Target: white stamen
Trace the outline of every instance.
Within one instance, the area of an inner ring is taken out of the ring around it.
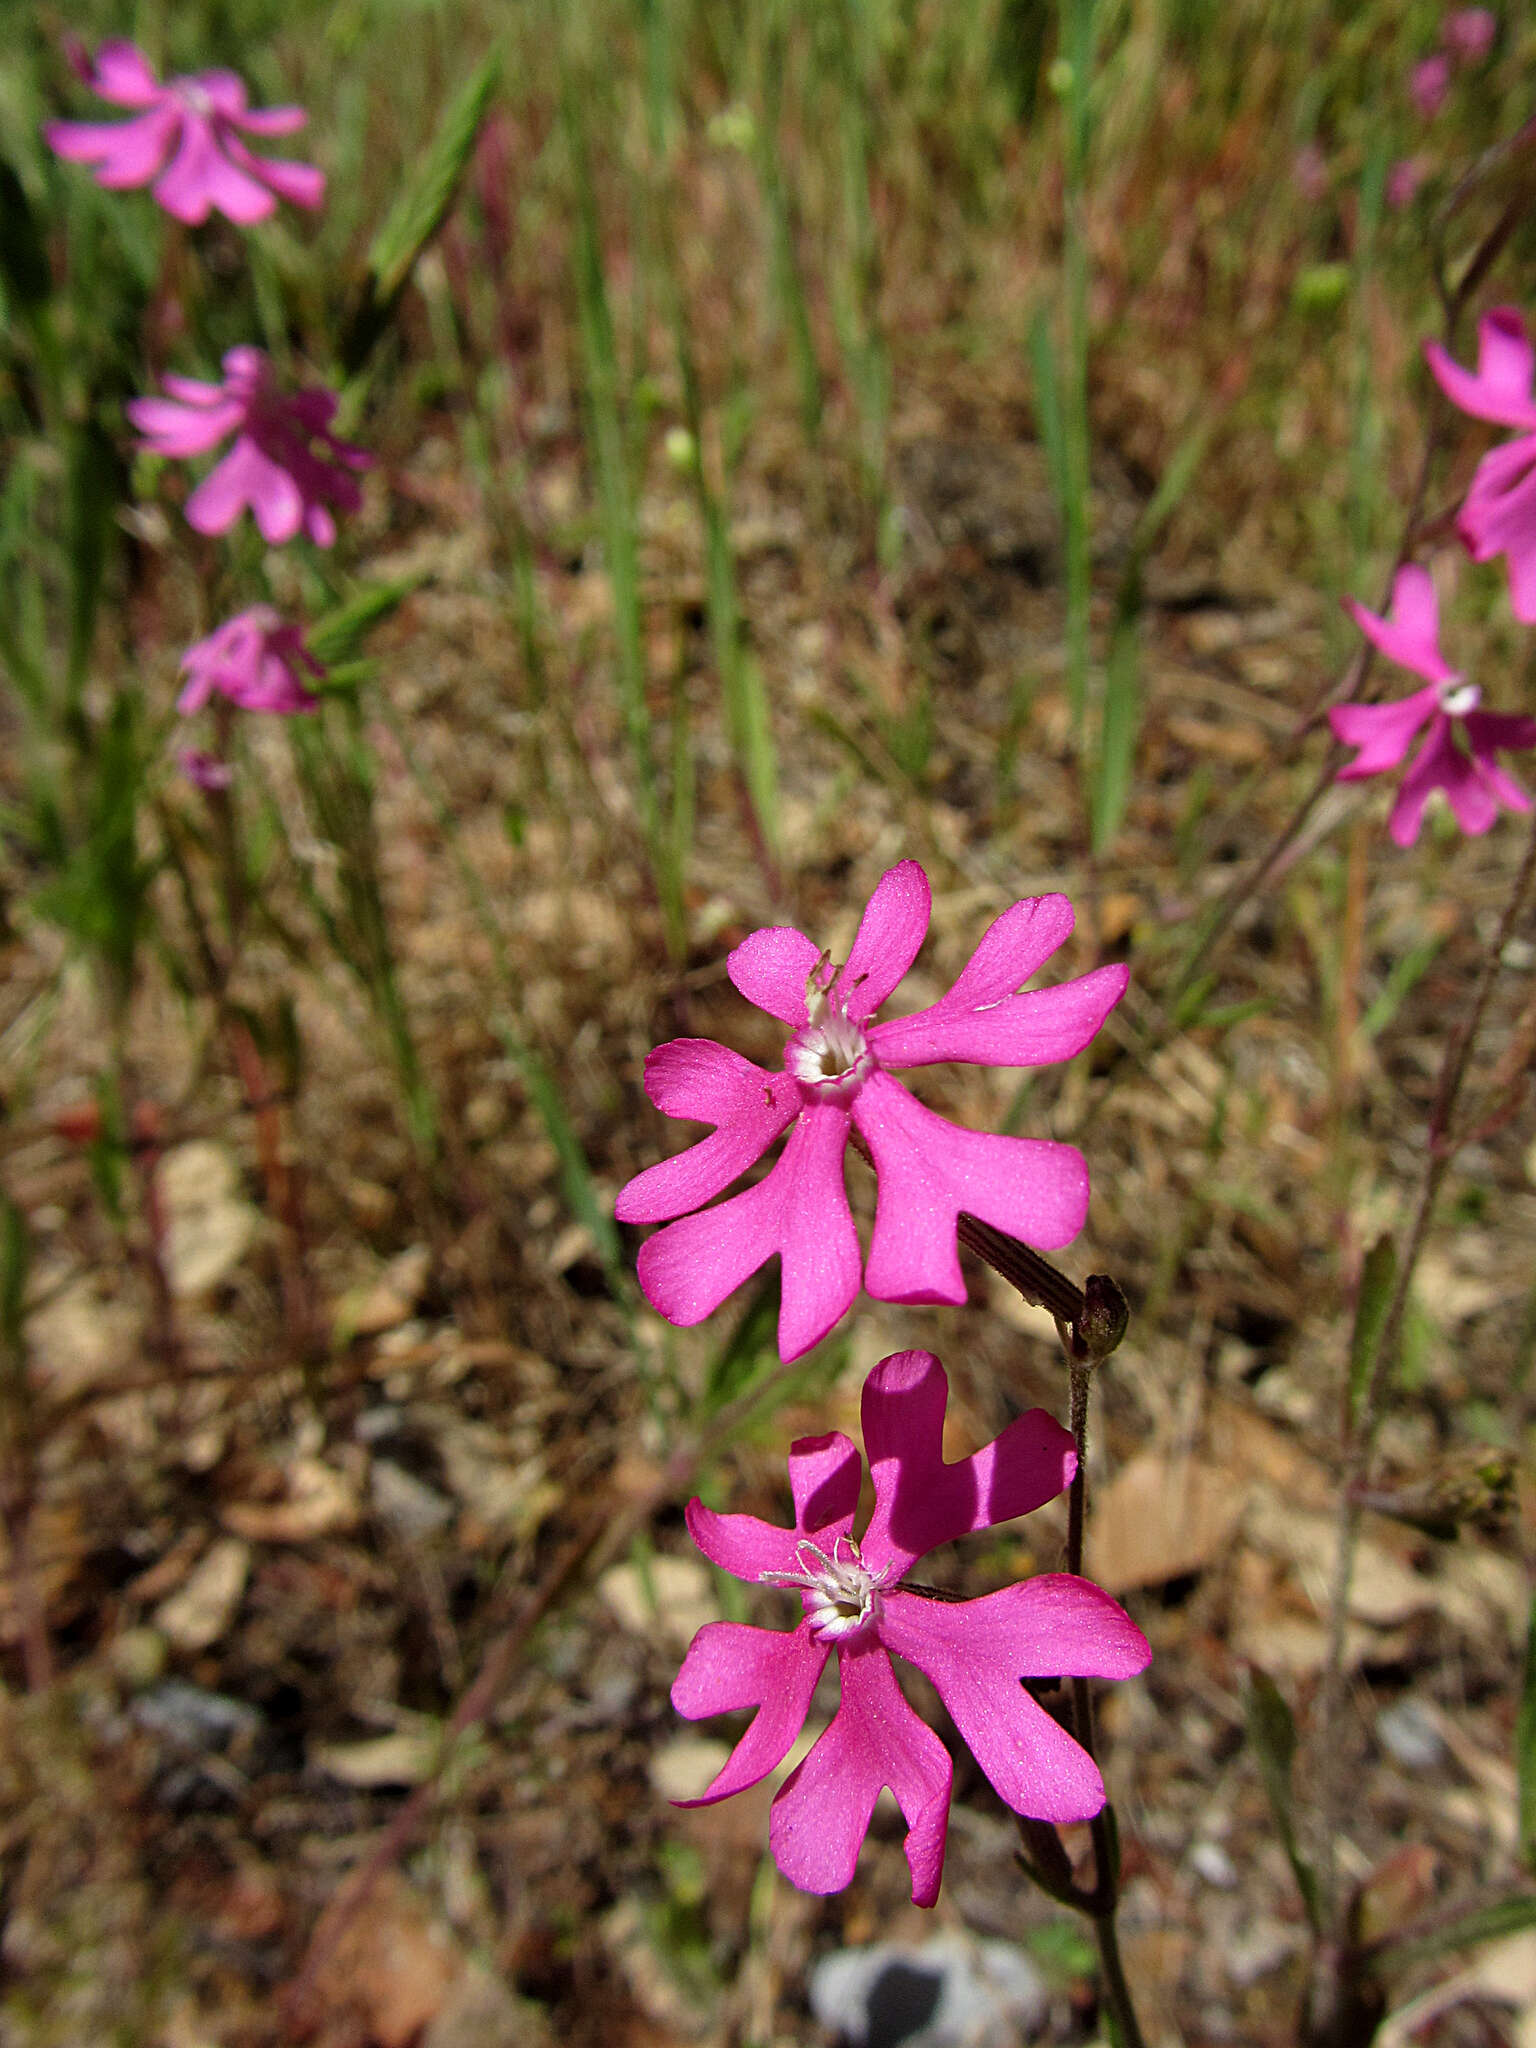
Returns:
[[[857,1633],[879,1617],[879,1592],[893,1568],[891,1564],[874,1573],[865,1565],[856,1542],[850,1536],[837,1537],[830,1557],[808,1538],[801,1538],[794,1551],[802,1569],[784,1572],[766,1571],[758,1575],[761,1583],[799,1589],[811,1596],[806,1617],[814,1636],[835,1642]],[[849,1556],[839,1555],[845,1545]]]
[[[1438,686],[1439,703],[1441,711],[1454,718],[1464,716],[1478,707],[1481,696],[1480,687],[1475,684],[1462,682],[1445,682]]]

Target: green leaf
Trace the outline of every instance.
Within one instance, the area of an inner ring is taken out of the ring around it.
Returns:
[[[1394,1239],[1387,1233],[1378,1239],[1367,1255],[1361,1277],[1350,1349],[1348,1388],[1349,1417],[1353,1428],[1375,1363],[1397,1276],[1397,1260]]]
[[[51,292],[51,277],[43,237],[19,176],[9,162],[0,158],[0,276],[17,312],[32,313],[44,303]]]
[[[1536,1894],[1522,1892],[1473,1910],[1422,1937],[1382,1941],[1370,1950],[1369,1959],[1374,1968],[1389,1960],[1393,1970],[1506,1937],[1536,1927]]]
[[[364,587],[343,604],[316,621],[308,631],[306,643],[314,658],[328,666],[339,664],[355,654],[369,630],[396,609],[426,579],[423,574]]]
[[[1256,1668],[1250,1672],[1245,1691],[1245,1718],[1249,1743],[1255,1755],[1278,1832],[1309,1921],[1315,1932],[1320,1930],[1320,1910],[1315,1874],[1300,1853],[1294,1824],[1292,1772],[1297,1743],[1296,1730],[1289,1706],[1270,1677]]]
[[[22,1355],[25,1315],[25,1294],[30,1262],[30,1242],[25,1213],[7,1196],[0,1194],[0,1346],[15,1359]]]
[[[1536,1597],[1533,1597],[1528,1632],[1522,1689],[1516,1724],[1515,1743],[1518,1784],[1518,1836],[1521,1853],[1528,1868],[1536,1873]]]
[[[358,370],[384,331],[419,258],[446,220],[460,179],[472,155],[500,75],[500,56],[493,51],[453,102],[420,163],[375,236],[368,252],[363,290],[347,324],[340,355],[349,376]]]
[[[94,419],[71,430],[68,451],[68,545],[70,569],[70,598],[68,676],[72,696],[79,692],[88,666],[103,578],[125,480],[122,462],[111,440]]]
[[[780,1289],[776,1278],[771,1276],[760,1284],[746,1311],[738,1321],[729,1339],[711,1362],[700,1404],[703,1417],[710,1417],[749,1389],[778,1364],[776,1333],[780,1302]]]

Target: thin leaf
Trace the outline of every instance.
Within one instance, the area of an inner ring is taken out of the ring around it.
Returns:
[[[1529,1623],[1521,1697],[1516,1721],[1515,1748],[1518,1779],[1518,1835],[1520,1850],[1527,1867],[1536,1873],[1536,1597],[1533,1597]]]
[[[103,578],[125,480],[121,459],[110,438],[93,419],[71,430],[68,447],[68,549],[70,572],[68,679],[72,699],[83,684],[90,655]]]
[[[1349,1417],[1352,1427],[1373,1370],[1397,1275],[1397,1259],[1394,1239],[1386,1233],[1370,1249],[1362,1271],[1350,1350],[1348,1388]]]
[[[1297,1742],[1296,1731],[1290,1708],[1270,1677],[1256,1668],[1250,1673],[1245,1692],[1245,1718],[1249,1743],[1255,1756],[1280,1838],[1313,1931],[1320,1931],[1320,1907],[1315,1874],[1300,1853],[1294,1822],[1292,1771]]]
[[[307,646],[316,659],[329,666],[346,661],[356,653],[369,630],[396,609],[426,579],[422,574],[365,587],[312,625],[307,635]]]
[[[1502,1899],[1490,1906],[1477,1907],[1426,1935],[1384,1940],[1369,1950],[1369,1961],[1374,1969],[1386,1962],[1394,1972],[1409,1964],[1431,1960],[1445,1954],[1467,1949],[1536,1927],[1536,1893],[1521,1893]]]
[[[0,158],[0,277],[16,312],[31,314],[47,300],[51,289],[51,276],[43,237],[18,174],[10,163]]]
[[[341,346],[341,360],[349,375],[356,372],[384,332],[415,265],[448,216],[459,181],[470,160],[500,75],[500,55],[494,52],[475,73],[447,111],[436,135],[370,245],[362,294],[349,319]]]
[[[25,1213],[7,1196],[0,1194],[0,1346],[13,1359],[19,1359],[23,1349],[25,1310],[25,1295],[30,1263],[30,1241]]]

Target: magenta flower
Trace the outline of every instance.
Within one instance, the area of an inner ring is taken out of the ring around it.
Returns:
[[[1482,6],[1455,10],[1446,16],[1442,26],[1442,42],[1445,49],[1460,63],[1474,63],[1486,56],[1495,38],[1497,23],[1492,11]]]
[[[1102,1589],[1072,1574],[1046,1574],[958,1604],[901,1589],[909,1569],[936,1545],[1030,1512],[1070,1483],[1076,1460],[1070,1434],[1041,1409],[1019,1416],[996,1440],[957,1464],[945,1464],[941,1447],[948,1378],[933,1354],[909,1350],[883,1359],[864,1384],[861,1421],[874,1491],[874,1509],[861,1540],[851,1534],[862,1479],[859,1452],[840,1432],[795,1442],[788,1457],[796,1526],[788,1530],[745,1514],[717,1515],[695,1498],[686,1512],[690,1534],[709,1560],[744,1581],[798,1590],[804,1617],[788,1635],[733,1622],[709,1623],[695,1636],[671,1692],[673,1707],[690,1719],[752,1707],[759,1711],[722,1770],[693,1806],[714,1803],[759,1782],[783,1760],[800,1732],[828,1656],[837,1651],[841,1697],[835,1717],[772,1801],[769,1844],[781,1873],[802,1890],[830,1894],[849,1884],[879,1791],[889,1786],[909,1826],[905,1845],[915,1905],[933,1906],[940,1888],[952,1779],[950,1754],[904,1698],[889,1658],[893,1651],[931,1679],[962,1738],[1004,1802],[1017,1813],[1056,1823],[1089,1819],[1105,1805],[1104,1783],[1093,1760],[1023,1688],[1021,1677],[1128,1677],[1145,1670],[1151,1651],[1142,1633]]]
[[[325,175],[310,165],[253,155],[239,131],[258,137],[279,137],[304,126],[306,115],[297,105],[251,111],[243,82],[230,71],[209,71],[160,83],[145,56],[129,41],[110,41],[103,45],[85,83],[108,102],[137,111],[133,120],[97,124],[62,121],[44,123],[44,137],[57,154],[72,161],[98,165],[97,183],[111,190],[138,187],[154,179],[154,197],[166,211],[187,224],[201,224],[215,208],[240,225],[270,216],[279,197],[308,209],[317,209],[324,199]]]
[[[759,929],[729,955],[728,975],[747,1000],[791,1027],[783,1072],[771,1073],[711,1040],[680,1039],[655,1048],[645,1063],[646,1092],[663,1113],[716,1125],[713,1135],[640,1173],[619,1193],[615,1214],[631,1224],[678,1218],[642,1245],[637,1268],[646,1298],[668,1320],[688,1326],[704,1319],[776,1252],[783,1265],[778,1347],[786,1361],[808,1350],[840,1319],[859,1289],[862,1257],[843,1182],[843,1156],[854,1130],[869,1148],[879,1185],[864,1286],[874,1298],[903,1303],[962,1303],[967,1299],[955,1239],[961,1210],[1044,1250],[1066,1245],[1085,1222],[1089,1182],[1083,1156],[1069,1145],[960,1130],[924,1106],[894,1079],[892,1071],[950,1060],[1022,1067],[1069,1059],[1091,1040],[1127,984],[1128,969],[1114,964],[1042,991],[1014,993],[1071,934],[1074,912],[1061,894],[1020,901],[995,921],[953,987],[938,1002],[911,1016],[871,1022],[916,958],[929,922],[931,891],[922,867],[910,859],[887,871],[867,905],[847,963],[840,969],[794,928]],[[786,1129],[789,1141],[767,1178],[711,1208],[702,1208],[752,1166]]]
[[[185,748],[178,751],[177,760],[182,771],[193,784],[205,792],[225,791],[231,784],[234,775],[230,764],[205,750],[197,748]]]
[[[1428,724],[1428,734],[1401,785],[1388,827],[1393,840],[1403,848],[1415,842],[1430,792],[1442,788],[1461,829],[1472,836],[1487,832],[1502,806],[1522,812],[1532,808],[1524,789],[1496,762],[1496,750],[1536,747],[1536,719],[1479,710],[1481,692],[1448,667],[1439,649],[1437,605],[1432,579],[1423,568],[1410,565],[1398,570],[1389,613],[1384,619],[1350,599],[1346,607],[1371,642],[1390,659],[1427,679],[1427,688],[1391,704],[1349,704],[1331,709],[1328,719],[1338,740],[1359,750],[1355,759],[1339,771],[1339,781],[1362,779],[1395,767],[1403,760],[1420,729]]]
[[[188,523],[205,534],[224,533],[249,505],[264,539],[273,546],[288,542],[302,527],[319,546],[330,546],[336,527],[327,506],[354,513],[362,503],[360,489],[350,472],[369,468],[372,457],[328,432],[338,403],[335,394],[320,386],[285,395],[275,390],[268,358],[253,346],[239,346],[224,355],[222,386],[169,374],[162,381],[171,398],[148,397],[129,401],[126,410],[147,451],[178,459],[204,454],[234,432],[234,445],[186,501]]]
[[[1390,169],[1385,183],[1385,197],[1387,205],[1395,210],[1401,210],[1410,204],[1432,169],[1428,160],[1420,155],[1398,160]]]
[[[200,710],[216,692],[246,711],[288,714],[310,711],[319,702],[303,673],[319,681],[327,672],[304,647],[300,630],[269,607],[259,605],[240,612],[186,651],[180,664],[188,679],[176,707],[185,716]]]
[[[1423,118],[1430,119],[1443,104],[1449,88],[1451,72],[1450,60],[1443,54],[1437,53],[1417,63],[1410,73],[1410,90],[1416,109]]]
[[[1482,563],[1502,553],[1507,556],[1512,609],[1523,623],[1536,624],[1536,403],[1532,397],[1534,355],[1518,308],[1498,307],[1483,315],[1478,328],[1478,368],[1475,374],[1458,365],[1438,343],[1426,343],[1425,353],[1430,369],[1451,403],[1474,417],[1522,430],[1515,438],[1496,447],[1481,459],[1456,524],[1472,558]]]

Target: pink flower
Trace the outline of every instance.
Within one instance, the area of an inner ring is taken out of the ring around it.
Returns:
[[[1486,313],[1480,321],[1478,367],[1475,375],[1456,363],[1438,343],[1426,343],[1425,355],[1432,372],[1451,403],[1474,417],[1523,430],[1517,437],[1494,448],[1480,461],[1456,525],[1472,557],[1482,563],[1501,553],[1507,555],[1512,609],[1522,622],[1536,624],[1536,402],[1532,399],[1533,354],[1519,309],[1501,306]]]
[[[304,647],[299,628],[284,620],[270,607],[257,605],[234,616],[184,653],[180,666],[189,678],[176,704],[179,712],[188,716],[202,708],[216,691],[246,711],[288,714],[310,711],[320,701],[308,686],[306,675],[323,680],[326,670]]]
[[[1390,168],[1385,185],[1385,196],[1388,206],[1396,210],[1401,210],[1410,204],[1433,167],[1428,160],[1420,155],[1399,160]]]
[[[233,774],[230,764],[205,750],[197,748],[186,748],[178,751],[177,760],[182,771],[194,785],[206,792],[222,791],[231,785]]]
[[[1442,42],[1445,50],[1461,63],[1474,63],[1486,56],[1494,40],[1497,27],[1496,17],[1491,10],[1481,7],[1457,9],[1446,16],[1442,25]]]
[[[1350,599],[1345,606],[1373,644],[1390,659],[1428,680],[1426,688],[1391,704],[1348,704],[1329,711],[1334,736],[1359,752],[1339,773],[1339,781],[1363,779],[1399,765],[1426,722],[1428,734],[1401,785],[1388,827],[1393,840],[1403,848],[1415,842],[1430,792],[1442,788],[1461,829],[1472,836],[1487,832],[1502,806],[1527,812],[1532,804],[1522,787],[1496,762],[1496,750],[1536,747],[1536,719],[1479,710],[1481,691],[1447,667],[1438,645],[1437,604],[1432,580],[1423,568],[1410,565],[1398,570],[1389,613],[1384,619]]]
[[[893,1070],[952,1060],[1024,1067],[1070,1059],[1090,1041],[1127,984],[1128,970],[1115,964],[1039,992],[1013,993],[1067,939],[1075,918],[1061,894],[1020,901],[994,922],[956,983],[938,1002],[911,1016],[874,1024],[872,1017],[909,969],[927,932],[931,895],[924,870],[910,859],[886,872],[867,906],[847,963],[839,969],[796,929],[759,929],[729,955],[728,975],[748,1000],[791,1027],[783,1072],[770,1073],[711,1040],[681,1039],[655,1048],[645,1063],[646,1092],[663,1113],[716,1125],[713,1135],[640,1173],[619,1193],[615,1215],[632,1224],[682,1217],[647,1240],[637,1261],[641,1285],[652,1306],[675,1324],[697,1324],[777,1252],[783,1265],[778,1347],[786,1361],[808,1350],[839,1320],[859,1289],[862,1257],[843,1182],[843,1154],[855,1129],[869,1149],[879,1181],[865,1286],[878,1300],[962,1304],[967,1298],[956,1245],[956,1217],[961,1210],[1045,1250],[1065,1245],[1082,1227],[1089,1197],[1086,1164],[1073,1146],[958,1129],[921,1104],[893,1078]],[[752,1166],[786,1129],[788,1145],[766,1178],[710,1209],[702,1208]]]
[[[1298,191],[1308,201],[1317,202],[1325,196],[1328,189],[1329,179],[1327,160],[1319,145],[1314,141],[1305,144],[1296,152],[1292,164],[1292,176]]]
[[[55,152],[71,161],[98,164],[97,183],[109,189],[137,188],[154,179],[154,196],[165,210],[186,224],[201,224],[215,208],[242,225],[271,215],[279,197],[310,210],[320,207],[324,197],[325,175],[310,165],[253,155],[238,131],[261,137],[282,136],[304,125],[307,116],[297,105],[250,111],[244,83],[230,71],[209,71],[160,83],[144,55],[129,41],[109,41],[100,48],[94,70],[84,80],[102,99],[137,111],[133,120],[98,124],[58,121],[44,123],[43,135]]]
[[[957,1729],[1000,1796],[1015,1812],[1055,1823],[1091,1818],[1105,1805],[1104,1783],[1093,1760],[1023,1688],[1021,1677],[1132,1677],[1147,1667],[1151,1651],[1142,1633],[1102,1589],[1072,1574],[1045,1574],[971,1601],[942,1602],[901,1587],[908,1570],[937,1545],[1029,1512],[1069,1484],[1076,1458],[1069,1434],[1041,1409],[1019,1416],[996,1440],[957,1464],[945,1464],[941,1447],[948,1381],[937,1357],[912,1350],[884,1358],[864,1384],[861,1419],[874,1492],[874,1510],[861,1540],[851,1534],[862,1479],[859,1452],[840,1432],[797,1441],[788,1456],[796,1525],[789,1530],[745,1514],[717,1515],[695,1498],[686,1512],[690,1534],[709,1560],[744,1581],[798,1590],[804,1616],[788,1635],[733,1622],[709,1623],[695,1636],[671,1692],[673,1707],[690,1719],[753,1707],[758,1713],[721,1771],[693,1806],[713,1803],[756,1784],[781,1762],[799,1735],[828,1656],[837,1652],[841,1696],[835,1717],[773,1799],[769,1843],[780,1872],[802,1890],[830,1894],[849,1884],[879,1791],[889,1786],[909,1826],[905,1845],[915,1905],[933,1906],[940,1888],[952,1779],[951,1756],[902,1695],[889,1658],[893,1650],[931,1679]]]
[[[1416,109],[1423,118],[1429,119],[1439,110],[1448,92],[1451,72],[1450,61],[1444,54],[1437,53],[1421,61],[1413,67],[1410,76],[1410,90]]]
[[[268,357],[252,346],[239,346],[224,355],[222,386],[169,374],[161,380],[172,397],[130,400],[126,410],[148,451],[179,460],[208,452],[233,431],[234,445],[186,501],[186,516],[195,529],[208,534],[225,532],[248,505],[266,542],[275,546],[291,540],[302,527],[319,546],[330,546],[336,529],[327,504],[354,513],[362,502],[359,487],[348,472],[370,468],[372,459],[363,450],[337,439],[328,430],[338,402],[333,392],[319,386],[283,396],[274,388]]]

